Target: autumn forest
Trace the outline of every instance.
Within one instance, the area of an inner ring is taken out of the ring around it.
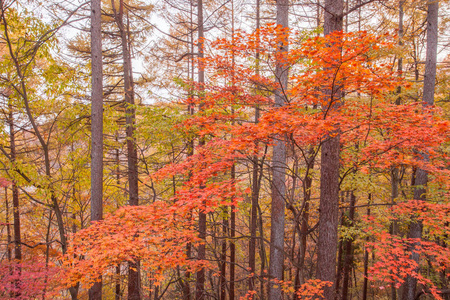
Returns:
[[[399,300],[450,299],[450,1],[441,0],[0,0],[0,299],[143,300],[295,300],[306,299],[347,300]]]

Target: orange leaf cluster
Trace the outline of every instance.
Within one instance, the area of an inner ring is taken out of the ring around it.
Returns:
[[[189,218],[189,210],[184,209],[182,204],[170,205],[162,201],[157,201],[147,206],[132,206],[124,207],[109,215],[102,221],[97,222],[89,227],[80,231],[75,235],[64,259],[64,267],[62,278],[66,278],[66,285],[70,286],[77,282],[89,285],[94,283],[100,275],[107,274],[113,272],[115,267],[125,262],[140,260],[142,268],[152,274],[156,281],[161,280],[163,272],[168,269],[172,269],[178,266],[184,266],[193,270],[206,266],[207,262],[195,261],[190,261],[185,252],[187,244],[198,242],[196,235]]]
[[[364,232],[373,237],[373,241],[367,243],[368,250],[375,252],[376,256],[376,261],[370,269],[369,279],[378,283],[382,286],[388,286],[393,285],[397,288],[401,286],[407,275],[417,279],[422,286],[428,288],[431,294],[437,299],[442,299],[437,288],[433,281],[417,271],[419,266],[414,259],[415,256],[427,261],[434,271],[440,272],[450,268],[450,250],[446,244],[445,237],[450,234],[450,228],[441,225],[450,223],[450,204],[433,203],[429,202],[414,200],[401,203],[392,208],[389,215],[377,218],[373,216],[367,219],[368,225]],[[416,239],[389,234],[389,229],[386,225],[393,221],[410,220],[411,216],[416,216],[417,220],[423,223],[426,239]],[[440,241],[444,240],[444,244]]]

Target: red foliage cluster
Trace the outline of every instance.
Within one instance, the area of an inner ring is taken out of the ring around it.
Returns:
[[[0,299],[14,299],[18,300],[39,299],[37,298],[47,299],[52,298],[57,295],[55,287],[58,282],[56,275],[60,269],[53,265],[46,266],[46,264],[41,262],[31,261],[18,263],[13,261],[12,262],[2,261],[0,265]]]

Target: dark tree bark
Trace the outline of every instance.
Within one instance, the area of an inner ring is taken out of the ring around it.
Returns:
[[[135,103],[133,78],[131,60],[129,40],[129,32],[123,21],[124,17],[124,5],[123,0],[119,0],[119,9],[118,13],[115,13],[116,21],[119,28],[121,38],[122,50],[124,87],[126,108],[126,126],[127,148],[128,177],[129,191],[129,205],[139,205],[138,192],[138,174],[136,141],[134,136],[135,128],[136,113],[134,107]]]
[[[121,275],[120,268],[120,263],[119,265],[115,267],[116,271],[115,285],[115,300],[120,300],[121,298],[121,292],[120,275]]]
[[[347,300],[349,292],[349,286],[351,282],[351,273],[353,266],[353,240],[350,238],[344,241],[344,248],[345,250],[344,255],[343,278],[342,300]],[[355,191],[352,191],[350,197],[350,205],[348,214],[348,226],[351,227],[354,225],[355,209],[356,200]]]
[[[236,246],[235,242],[236,230],[236,207],[233,203],[231,207],[230,218],[230,279],[229,300],[235,300],[235,281],[236,274],[235,270],[236,266]],[[231,0],[231,34],[233,42],[235,41],[234,14],[234,0]],[[233,50],[232,55],[232,76],[231,80],[233,85],[235,85],[235,54]],[[230,172],[230,178],[234,183],[236,179],[236,171],[235,164],[232,164]],[[234,114],[234,109],[235,108],[231,107],[231,114]],[[235,201],[234,196],[232,196],[232,203]],[[233,185],[233,195],[235,190]],[[232,123],[234,126],[234,119]]]
[[[397,199],[399,195],[399,186],[400,182],[399,173],[399,168],[396,166],[392,168],[391,175],[391,193],[392,205],[395,205]],[[399,0],[399,21],[398,25],[399,37],[399,46],[403,46],[403,33],[404,35],[403,24],[404,10],[403,6],[404,4],[404,0]],[[403,58],[400,56],[398,59],[398,63],[397,70],[400,76],[402,76],[403,68]],[[398,85],[397,90],[398,95],[395,101],[395,104],[400,105],[402,101],[401,93],[402,91],[402,87]],[[397,234],[397,222],[395,219],[390,226],[390,232],[393,236]],[[391,286],[391,300],[397,300],[397,289],[393,283]]]
[[[223,207],[222,228],[222,232],[223,238],[221,242],[220,268],[220,276],[219,280],[220,294],[220,300],[226,300],[226,293],[227,287],[226,276],[227,254],[227,242],[225,238],[228,234],[229,223],[228,220],[228,209],[225,205],[225,207]]]
[[[91,222],[101,220],[103,216],[103,205],[102,201],[103,193],[103,77],[102,54],[101,29],[101,0],[91,0],[91,53],[92,75],[92,89],[91,122],[91,203]],[[102,282],[100,281],[93,285],[89,291],[89,300],[98,300],[102,299]]]
[[[282,291],[280,285],[275,282],[283,279],[284,247],[285,227],[285,200],[286,146],[284,137],[279,136],[273,148],[272,169],[273,174],[272,183],[271,222],[270,253],[268,294],[270,300],[282,300]],[[275,77],[279,84],[279,88],[275,91],[275,107],[283,107],[287,101],[286,96],[286,92],[288,81],[288,67],[284,61],[276,61]],[[289,13],[289,0],[279,0],[276,2],[277,16],[277,24],[285,28],[289,27],[288,19]],[[277,51],[281,54],[288,52],[288,41],[279,41],[279,47]]]
[[[364,267],[364,274],[363,289],[362,294],[363,292],[362,300],[367,300],[368,298],[368,277],[369,257],[369,252],[366,248],[364,251],[364,263],[363,261]],[[371,212],[370,210],[370,206],[368,206],[367,211],[367,216],[370,216]],[[370,204],[371,203],[372,197],[370,193],[368,198],[369,202],[368,204]],[[368,238],[367,236],[366,241],[369,241],[369,237]]]
[[[10,224],[9,209],[8,192],[8,188],[6,187],[4,188],[5,194],[5,221],[7,232],[7,256],[8,262],[11,262],[12,258],[11,244],[12,244],[11,228]]]
[[[260,205],[258,205],[258,215],[259,219],[258,225],[260,237],[259,249],[261,261],[260,268],[260,291],[261,299],[264,300],[266,295],[265,290],[265,280],[264,280],[266,276],[266,266],[268,265],[267,260],[266,249],[264,239],[263,220],[263,216],[262,211]],[[260,178],[262,177],[261,175]]]
[[[319,220],[318,255],[317,272],[317,278],[324,281],[332,282],[333,286],[324,288],[324,299],[334,299],[336,289],[334,285],[336,280],[336,252],[338,241],[338,220],[339,198],[339,170],[340,148],[340,137],[338,133],[333,136],[328,136],[323,142],[321,149],[320,193]],[[325,0],[324,34],[328,35],[336,31],[342,30],[343,22],[343,0]],[[325,91],[329,98],[327,110],[332,111],[338,108],[341,100],[341,89],[337,83],[330,91]]]
[[[394,167],[391,172],[391,197],[392,201],[391,205],[394,206],[399,195],[399,183],[400,185],[399,171],[398,167]],[[390,234],[393,235],[397,235],[398,233],[397,226],[398,228],[397,220],[394,220],[390,225]],[[391,287],[391,300],[396,300],[397,298],[397,289],[394,284]]]
[[[235,243],[236,229],[236,214],[235,209],[237,208],[233,205],[231,206],[230,219],[230,274],[230,284],[229,298],[230,300],[234,300],[235,298],[235,278],[236,256],[236,247]],[[235,165],[232,165],[231,170],[231,179],[234,181],[236,177],[235,170]]]
[[[250,230],[249,253],[249,270],[253,275],[249,277],[248,290],[253,292],[255,289],[256,260],[256,242],[257,220],[258,216],[257,213],[257,209],[259,198],[259,190],[258,171],[259,167],[258,162],[258,157],[256,154],[253,158],[252,167],[252,187],[251,202],[250,225]],[[260,26],[260,0],[256,0],[256,30],[259,30]],[[257,49],[256,58],[256,73],[259,74],[259,64],[260,54]],[[255,123],[259,123],[259,108],[257,105],[255,108]]]
[[[124,5],[123,0],[119,0],[119,11],[117,12],[115,8],[115,1],[111,0],[114,14],[115,20],[119,29],[121,39],[123,68],[124,92],[125,96],[126,130],[127,158],[128,170],[127,169],[129,192],[129,205],[139,205],[138,194],[138,173],[136,141],[134,135],[136,114],[134,106],[135,105],[132,68],[131,63],[131,58],[129,44],[129,32],[124,23]],[[141,300],[140,281],[140,265],[138,260],[128,262],[128,300]]]
[[[121,281],[120,277],[121,273],[121,265],[120,263],[116,266],[115,291],[115,300],[121,300]],[[121,183],[120,178],[120,157],[119,148],[116,148],[115,151],[116,172],[116,183],[119,187]],[[118,143],[119,139],[119,134],[120,133],[116,132],[115,139],[116,143]],[[117,207],[119,207],[119,203],[117,203]]]
[[[191,288],[190,284],[191,278],[191,273],[188,269],[184,275],[182,288],[183,296],[183,300],[191,300]],[[187,63],[188,75],[188,79],[194,82],[194,74],[195,66],[193,57],[190,55]],[[187,52],[194,53],[194,31],[191,27],[189,36],[190,42],[187,47]],[[193,138],[189,138],[187,142],[187,157],[194,155],[194,147],[195,147]],[[194,26],[193,19],[194,12],[193,11],[193,3],[194,2],[190,1],[190,22],[191,26]],[[186,257],[191,258],[192,245],[189,242],[186,247]],[[187,108],[187,112],[190,116],[194,114],[194,104],[190,103]],[[193,97],[194,93],[193,86],[189,90],[189,97]],[[192,211],[190,215],[192,218]]]
[[[201,86],[205,81],[204,67],[202,61],[204,57],[204,33],[203,4],[203,0],[197,0],[197,14],[198,36],[198,57],[199,61],[198,68],[198,82]],[[196,285],[196,300],[202,300],[206,299],[205,286],[205,269],[201,269],[197,272]],[[206,237],[206,213],[200,208],[198,221],[199,229],[199,238],[204,241],[205,241]],[[197,260],[206,260],[206,248],[204,242],[198,246],[197,253]],[[200,142],[201,146],[204,144],[204,140],[201,137]],[[200,109],[202,109],[202,105],[200,105]]]
[[[439,1],[433,0],[429,0],[427,8],[427,43],[426,60],[424,80],[423,97],[424,107],[434,105],[434,98],[436,78],[437,49],[438,39],[438,21]],[[428,175],[426,171],[421,169],[417,169],[414,175],[414,199],[424,201],[426,200],[426,188],[428,181]],[[411,276],[407,276],[404,285],[404,291],[402,297],[405,300],[412,300],[416,299],[417,279]],[[409,230],[408,237],[415,239],[422,239],[423,223],[419,220],[412,220]],[[412,245],[411,250],[411,258],[419,264],[419,253],[415,251],[415,245]],[[428,160],[428,153],[422,153],[423,159]],[[415,272],[421,272],[418,268]]]
[[[342,279],[343,273],[343,267],[342,269],[343,263],[344,242],[343,240],[338,240],[337,262],[336,283],[335,281],[336,292],[335,290],[336,295],[335,300],[340,299],[340,284]],[[344,225],[345,217],[343,211],[340,215],[340,226],[343,227]],[[342,200],[340,201],[344,202],[344,198],[345,198],[343,191],[341,197]]]
[[[12,186],[13,217],[14,241],[14,258],[17,263],[21,263],[22,259],[21,242],[20,219],[20,213],[19,194],[18,187],[15,181],[13,181]],[[12,105],[9,105],[9,117],[8,124],[9,122],[10,140],[10,151],[11,163],[15,164],[16,160],[15,129],[13,116]],[[14,293],[14,297],[20,298],[21,295],[20,290],[20,279],[16,279],[14,283],[18,291]],[[16,272],[20,275],[22,269],[18,266]]]
[[[314,168],[316,153],[313,147],[310,147],[306,161],[307,162],[305,176],[303,182],[303,203],[300,217],[299,232],[300,237],[297,263],[295,275],[294,286],[296,291],[300,289],[301,285],[305,282],[305,261],[307,245],[307,240],[309,229],[309,210],[311,197],[311,193],[313,178],[311,173]],[[294,293],[293,300],[297,300],[298,296]]]
[[[258,216],[257,211],[259,196],[259,186],[258,177],[259,171],[258,160],[257,156],[253,157],[252,184],[251,206],[250,225],[250,230],[249,253],[249,271],[253,274],[249,278],[249,282],[248,287],[249,291],[254,291],[255,289],[256,260],[256,243],[257,235],[256,237],[257,227],[257,222]]]
[[[14,259],[18,262],[22,262],[22,240],[20,232],[20,218],[19,195],[19,189],[17,188],[17,184],[13,181],[12,188],[13,212],[13,217],[14,239]],[[14,122],[11,104],[9,107],[9,136],[10,148],[11,162],[14,164],[16,161],[16,138],[14,126]]]
[[[403,26],[404,10],[403,6],[405,0],[400,0],[399,3],[399,22],[398,27],[399,41],[399,46],[403,46],[403,39],[404,31]],[[403,71],[403,59],[400,55],[398,62],[397,71],[399,72],[399,76],[403,76],[401,74]],[[397,105],[401,104],[401,94],[402,88],[400,85],[397,89],[397,92],[399,95],[396,100]]]

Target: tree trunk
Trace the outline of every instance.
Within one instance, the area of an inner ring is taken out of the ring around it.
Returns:
[[[7,232],[7,256],[8,262],[11,262],[12,258],[11,244],[12,244],[11,228],[10,224],[9,209],[8,192],[8,188],[5,186],[4,190],[5,192],[5,210],[6,208],[5,217],[5,221]]]
[[[301,285],[305,283],[304,276],[304,266],[305,261],[307,245],[307,239],[309,228],[309,206],[311,198],[311,191],[313,179],[312,175],[310,174],[314,168],[315,158],[315,154],[314,149],[312,146],[309,150],[309,154],[307,160],[307,168],[304,179],[303,184],[303,194],[304,192],[303,207],[301,212],[300,233],[300,240],[298,254],[297,267],[295,279],[294,284],[294,290],[297,291],[299,290]],[[297,296],[295,293],[293,300],[297,300]]]
[[[226,207],[223,207],[222,232],[223,237],[222,238],[221,245],[220,268],[220,276],[219,280],[220,292],[220,300],[226,300],[226,286],[227,288],[226,279],[226,275],[227,253],[227,241],[225,237],[228,235],[228,226],[229,228],[228,219],[228,207],[224,206]]]
[[[268,294],[270,300],[282,300],[282,291],[280,285],[276,282],[283,279],[284,248],[285,224],[285,193],[286,146],[284,137],[279,136],[273,148],[272,169],[273,174],[272,191],[271,216],[270,258],[269,265],[269,275]],[[278,108],[284,106],[287,101],[286,96],[286,92],[288,81],[288,67],[284,61],[276,61],[275,77],[280,85],[275,94],[275,106]],[[285,28],[289,27],[288,19],[289,9],[289,0],[279,0],[276,2],[277,12],[277,24]],[[288,49],[288,41],[279,41],[279,47],[277,51],[281,54],[287,53]]]
[[[191,272],[188,270],[186,270],[183,280],[183,300],[191,300],[191,288],[190,284],[191,278]],[[194,59],[189,55],[188,64],[188,79],[194,82],[194,69],[195,71]],[[187,142],[187,157],[194,155],[194,147],[195,147],[193,138],[189,138]],[[194,31],[191,27],[189,36],[190,38],[190,45],[188,45],[188,52],[194,53]],[[191,257],[192,246],[190,242],[186,246],[186,255],[189,260]],[[187,112],[190,116],[194,114],[194,106],[192,103],[188,103]],[[193,27],[193,3],[194,2],[190,1],[190,23]],[[194,92],[193,87],[190,87],[189,92],[189,97],[194,97]],[[192,210],[189,217],[192,218]],[[190,173],[189,177],[192,175]]]
[[[362,290],[363,294],[362,300],[368,300],[368,276],[369,256],[369,252],[366,248],[364,251],[364,263],[363,261],[364,267],[364,271],[363,292]],[[370,216],[371,212],[370,210],[370,206],[367,207],[367,216]],[[371,204],[372,197],[370,193],[369,196],[369,205]],[[366,241],[369,241],[369,237],[368,238],[367,236]]]
[[[129,198],[129,205],[138,205],[138,177],[137,154],[136,143],[134,135],[136,115],[134,105],[135,105],[134,96],[133,79],[131,63],[131,57],[129,49],[128,32],[128,28],[125,28],[123,19],[124,17],[124,5],[123,0],[119,0],[119,9],[118,14],[115,8],[115,1],[112,0],[112,6],[121,37],[123,68],[124,89],[126,110],[126,134],[128,174]],[[141,300],[140,283],[140,265],[138,260],[128,262],[128,300]]]
[[[103,206],[102,202],[103,190],[103,93],[102,47],[101,36],[101,0],[91,0],[91,52],[92,74],[92,88],[91,121],[91,182],[91,222],[101,220],[103,215]],[[102,300],[102,283],[100,277],[100,282],[95,283],[89,290],[89,300]]]
[[[391,205],[393,206],[396,205],[396,199],[398,198],[399,192],[399,185],[400,181],[399,176],[399,171],[398,167],[394,167],[392,170],[391,175],[391,197],[392,201]],[[398,224],[397,220],[393,220],[390,226],[390,234],[393,235],[397,235],[398,233],[398,229],[397,231]],[[395,286],[395,281],[391,286],[391,300],[397,300],[397,289]]]
[[[198,66],[198,82],[200,85],[204,84],[205,80],[204,68],[202,60],[204,56],[204,33],[203,4],[203,0],[197,0],[197,14],[198,36],[198,57],[199,61]],[[203,268],[197,272],[196,285],[196,300],[202,300],[206,299],[205,288],[205,269]],[[199,238],[205,242],[206,236],[206,213],[200,207],[199,214],[198,224],[199,228]],[[198,246],[197,257],[198,261],[206,259],[206,252],[205,243],[203,242]],[[202,145],[205,143],[202,137],[199,144]],[[202,109],[202,104],[200,104],[200,109]]]
[[[434,99],[436,76],[437,50],[438,36],[438,19],[439,3],[435,0],[429,0],[427,10],[428,10],[427,19],[427,43],[426,60],[424,80],[423,97],[424,107],[434,105]],[[417,169],[414,175],[414,199],[424,201],[426,200],[426,188],[428,180],[428,176],[426,171],[421,169]],[[411,276],[407,276],[404,285],[403,300],[414,300],[416,296],[417,283],[417,279]],[[412,220],[410,225],[408,237],[414,239],[421,239],[423,227],[421,220]],[[411,250],[411,258],[419,265],[419,253],[414,251],[415,245],[412,245]],[[428,157],[427,153],[422,153],[423,159],[428,161]],[[418,268],[415,272],[421,272]]]
[[[121,265],[120,263],[114,268],[116,269],[115,288],[115,300],[120,300],[121,298],[121,277],[120,279],[121,273]],[[115,150],[116,173],[116,182],[117,186],[121,186],[120,173],[120,157],[119,148],[118,146]],[[116,130],[115,138],[117,145],[119,141],[119,134]],[[119,208],[119,202],[117,202],[117,208]]]
[[[126,107],[125,111],[126,115],[126,136],[128,173],[129,197],[129,205],[139,205],[138,194],[138,177],[137,154],[136,143],[134,135],[136,114],[134,105],[135,105],[134,97],[133,78],[131,63],[131,57],[129,48],[128,33],[128,28],[125,27],[123,19],[124,17],[124,5],[123,0],[119,0],[119,11],[117,12],[115,8],[115,1],[112,0],[112,7],[114,12],[114,16],[119,29],[121,40],[122,49],[123,71],[125,102]],[[138,260],[128,262],[128,300],[141,300],[140,283],[140,265]]]
[[[262,211],[260,205],[258,205],[258,215],[259,219],[258,225],[260,237],[259,247],[260,263],[260,296],[261,300],[265,300],[265,279],[267,276],[266,266],[268,265],[265,245],[264,238],[264,231],[263,216]]]
[[[48,271],[50,256],[50,239],[52,223],[52,215],[53,211],[49,210],[48,224],[47,228],[46,237],[46,244],[45,255],[46,259],[45,264],[46,271]],[[44,283],[44,287],[42,295],[42,300],[46,300],[47,286],[49,274],[45,274]],[[78,283],[73,287],[76,292],[75,299],[77,298],[79,283]],[[73,228],[74,228],[73,233],[77,232],[76,231],[76,226],[74,223]],[[73,215],[73,219],[75,219],[75,215]],[[72,299],[74,299],[73,296]]]
[[[353,265],[353,242],[352,238],[348,238],[348,239],[344,241],[344,247],[345,251],[344,256],[343,279],[342,300],[348,300],[349,286],[351,282],[351,273]],[[356,200],[355,191],[352,191],[350,197],[350,203],[348,221],[348,225],[350,228],[354,226],[354,222],[355,208]]]
[[[21,240],[20,223],[19,192],[15,179],[12,184],[12,193],[13,215],[14,242],[14,258],[16,262],[20,264],[22,261]],[[15,132],[13,114],[12,110],[12,106],[13,105],[9,104],[9,120],[10,142],[10,151],[11,163],[14,165],[16,161]],[[14,294],[15,297],[19,298],[21,297],[20,288],[20,279],[16,279],[14,283],[17,290]],[[17,274],[15,275],[21,277],[21,268],[17,267],[15,271]]]
[[[249,253],[249,270],[251,274],[249,278],[248,289],[250,291],[255,291],[256,257],[256,242],[257,220],[258,216],[257,213],[257,209],[259,198],[259,194],[258,167],[259,169],[258,160],[258,155],[253,156],[252,169],[252,187],[251,202],[250,225],[250,230]],[[256,0],[256,30],[259,30],[260,26],[260,0]],[[256,73],[259,74],[259,63],[260,55],[259,50],[257,50],[256,57]],[[255,108],[255,123],[259,123],[259,108],[257,105]],[[257,149],[258,145],[255,145]]]
[[[430,0],[428,4],[427,25],[427,42],[426,61],[424,78],[423,99],[424,103],[429,106],[434,105],[434,99],[436,79],[437,52],[438,38],[438,24],[439,0]]]
[[[338,240],[338,221],[339,199],[339,169],[340,147],[340,137],[337,133],[336,135],[326,137],[321,148],[320,197],[320,205],[318,249],[317,278],[323,281],[333,282],[333,286],[324,288],[324,299],[335,299],[336,259],[336,251]],[[342,30],[343,16],[343,0],[326,0],[325,7],[324,34],[328,35],[336,31]],[[339,106],[341,94],[341,90],[337,83],[331,90],[325,92],[330,98],[327,110],[332,111]]]
[[[233,203],[231,207],[230,218],[230,274],[230,285],[229,300],[235,300],[235,281],[236,253],[235,237],[236,235],[236,207],[234,204],[234,198],[235,190],[234,186],[236,178],[236,173],[235,164],[232,164],[230,172],[230,178],[233,183],[232,189],[232,197],[231,202]],[[235,43],[234,13],[234,2],[235,1],[231,0],[231,6],[232,4],[231,13],[231,34],[233,43]],[[232,77],[231,79],[233,87],[235,84],[235,54],[233,49],[232,54]],[[231,105],[231,114],[234,115],[234,109]],[[234,125],[234,119],[231,124]]]
[[[118,264],[115,268],[116,273],[115,284],[115,300],[120,300],[121,298],[121,289],[120,278],[121,274],[120,269],[120,264]]]
[[[399,46],[403,46],[403,34],[404,36],[403,23],[404,12],[403,5],[405,0],[400,0],[399,3],[399,24],[398,29],[399,33]],[[398,62],[397,71],[399,72],[399,76],[403,76],[401,74],[403,71],[403,59],[400,55]],[[402,87],[398,86],[397,90],[398,96],[396,100],[397,105],[401,104],[401,95]]]
[[[392,205],[395,205],[396,200],[399,194],[399,186],[400,182],[399,177],[399,168],[396,166],[394,166],[391,173],[391,191]],[[403,46],[403,34],[404,36],[403,24],[404,10],[403,8],[404,0],[399,0],[399,22],[398,26],[399,34],[399,46]],[[396,99],[395,104],[400,105],[402,101],[401,93],[402,91],[402,87],[400,84],[397,88],[397,94],[398,94]],[[403,68],[403,58],[400,56],[398,59],[398,63],[397,70],[399,74],[398,76],[402,76]],[[397,289],[394,282],[391,286],[391,300],[397,300]],[[397,234],[397,220],[393,220],[391,224],[391,231],[392,236]]]
[[[230,300],[234,300],[235,298],[235,278],[236,256],[236,247],[235,243],[236,227],[236,214],[235,209],[237,208],[233,205],[231,206],[230,221],[230,240],[231,238],[230,245],[230,287],[229,298]],[[232,165],[231,170],[231,180],[235,182],[235,165]]]

